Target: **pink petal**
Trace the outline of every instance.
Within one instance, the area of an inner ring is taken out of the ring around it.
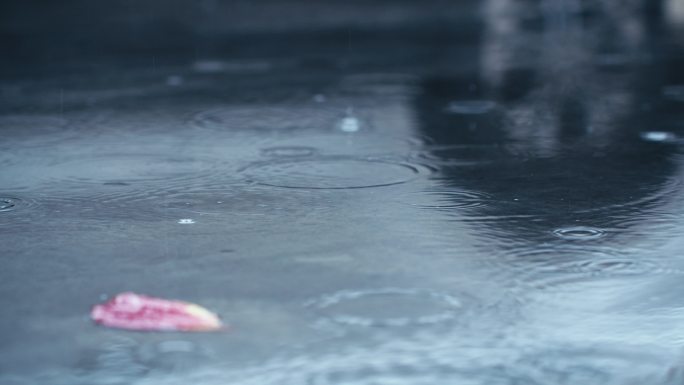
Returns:
[[[91,312],[91,318],[97,323],[108,327],[135,330],[158,331],[215,331],[221,329],[223,325],[217,315],[198,305],[186,302],[162,299],[126,292],[118,295],[104,304],[95,305]]]

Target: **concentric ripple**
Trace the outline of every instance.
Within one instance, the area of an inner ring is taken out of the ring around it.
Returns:
[[[489,164],[505,155],[505,149],[498,146],[490,145],[442,145],[440,146],[427,146],[420,151],[413,154],[413,156],[420,159],[435,165],[442,166],[475,166],[485,164]]]
[[[18,198],[14,196],[0,196],[0,213],[9,212],[33,206],[35,202],[31,200],[27,200],[22,198]]]
[[[469,115],[475,115],[487,113],[493,110],[497,106],[496,102],[489,100],[461,100],[457,101],[454,101],[448,104],[445,110],[447,113]]]
[[[572,227],[566,227],[557,229],[553,231],[553,234],[558,237],[563,239],[574,240],[590,240],[600,238],[605,235],[605,231],[597,228],[581,226],[576,226]]]
[[[680,274],[679,270],[666,266],[663,261],[647,257],[638,253],[630,254],[622,252],[618,249],[609,247],[588,247],[572,246],[562,247],[540,246],[513,250],[504,255],[497,263],[504,263],[509,269],[513,269],[513,274],[521,274],[519,277],[528,284],[543,286],[549,286],[597,278],[662,274]]]
[[[304,157],[311,156],[317,154],[318,150],[314,147],[302,146],[276,146],[262,149],[261,152],[262,155],[270,157],[283,157],[287,158],[292,157]]]
[[[9,211],[14,209],[17,203],[14,198],[0,198],[0,212]]]
[[[463,190],[445,190],[431,190],[414,192],[402,195],[400,199],[405,203],[422,209],[433,210],[448,211],[462,209],[471,209],[485,206],[491,201],[491,196],[482,192]]]
[[[69,158],[57,163],[46,165],[37,165],[30,170],[32,175],[48,176],[51,181],[84,184],[95,184],[111,186],[125,186],[130,183],[151,182],[184,182],[205,179],[218,174],[218,161],[203,158],[155,154],[130,154],[120,155],[99,154],[95,155],[84,155],[77,159]]]
[[[0,131],[2,132],[3,142],[10,143],[16,140],[21,141],[21,146],[41,146],[59,141],[67,138],[69,130],[68,125],[69,121],[67,119],[55,116],[34,114],[35,115],[10,115],[0,116]]]
[[[256,163],[242,170],[243,174],[249,181],[259,184],[277,187],[311,189],[349,189],[387,186],[404,183],[412,180],[427,172],[426,168],[417,165],[405,163],[396,163],[382,160],[350,158],[346,157],[321,157],[309,159],[280,162],[264,162]]]
[[[461,300],[449,294],[426,290],[390,288],[370,290],[348,291],[338,292],[307,303],[308,306],[316,309],[328,319],[336,323],[348,325],[369,327],[378,326],[402,326],[439,323],[455,318],[459,310],[463,305]]]
[[[336,119],[336,114],[324,109],[297,105],[287,106],[255,105],[253,106],[236,106],[219,108],[198,112],[190,120],[190,125],[196,128],[214,131],[264,131],[268,132],[289,131],[307,129],[325,130],[333,126]]]

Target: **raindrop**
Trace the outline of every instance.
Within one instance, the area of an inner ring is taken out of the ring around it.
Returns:
[[[338,124],[338,130],[349,133],[358,132],[361,127],[361,123],[359,119],[355,116],[352,109],[349,109],[346,116],[341,119]]]
[[[338,292],[307,303],[307,306],[317,309],[328,319],[336,323],[357,326],[401,326],[433,324],[450,320],[456,317],[458,311],[463,305],[462,301],[449,294],[427,290],[392,288],[370,290],[348,291]]]
[[[587,240],[596,239],[601,237],[605,235],[605,232],[603,230],[590,227],[578,226],[572,227],[560,228],[553,231],[554,235],[560,238],[572,240]]]
[[[416,178],[421,174],[428,172],[425,168],[417,165],[379,160],[359,159],[343,157],[324,157],[315,159],[295,160],[284,162],[264,162],[256,163],[242,170],[246,178],[253,182],[264,185],[289,188],[330,189],[346,189],[376,187],[393,185],[407,182]]]
[[[180,224],[193,224],[197,223],[192,219],[186,218],[184,219],[179,219],[178,222]]]
[[[640,136],[644,140],[654,142],[673,142],[677,139],[676,135],[670,132],[656,131],[649,131],[645,132],[642,132]]]
[[[302,146],[276,146],[262,149],[261,152],[262,155],[272,157],[304,157],[313,155],[317,153],[317,149],[312,147]]]
[[[487,100],[461,100],[449,103],[445,110],[448,113],[459,114],[472,115],[483,114],[489,112],[495,108],[497,104],[493,101]]]

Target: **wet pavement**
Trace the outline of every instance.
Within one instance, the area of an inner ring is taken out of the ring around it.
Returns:
[[[182,27],[153,22],[148,29],[93,32],[93,41],[75,39],[78,25],[52,40],[44,30],[29,34],[18,21],[5,52],[13,55],[0,66],[0,305],[0,383],[9,385],[306,384],[457,384],[462,385],[684,384],[684,14],[676,1],[663,1],[661,9],[631,10],[626,7],[589,8],[573,1],[518,2],[489,0],[452,6],[439,14],[439,0],[424,9],[401,1],[387,7],[330,1],[314,25],[304,20],[229,24],[227,32],[210,23],[186,35]],[[91,306],[125,290],[192,301],[220,314],[230,330],[212,334],[138,333],[97,327],[87,316]],[[28,6],[17,5],[4,20],[25,20]],[[281,9],[268,2],[257,11],[268,20]],[[205,1],[200,12],[222,12],[221,3]],[[133,20],[135,5],[113,14]],[[168,31],[170,44],[157,44]],[[140,20],[152,20],[146,7]]]

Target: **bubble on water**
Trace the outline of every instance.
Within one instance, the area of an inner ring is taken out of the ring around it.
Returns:
[[[425,168],[419,165],[404,163],[398,163],[382,160],[361,159],[344,157],[321,157],[305,160],[294,160],[282,162],[264,162],[256,163],[242,170],[243,174],[249,181],[263,185],[290,188],[315,189],[346,189],[388,186],[408,182],[429,171]]]
[[[574,240],[591,240],[603,237],[605,235],[605,231],[600,229],[590,227],[580,226],[574,226],[572,227],[566,227],[557,229],[553,231],[553,234],[558,237],[563,239]]]
[[[196,223],[193,219],[187,218],[183,218],[185,219],[179,219],[178,222],[180,224],[194,224]]]
[[[261,152],[262,155],[272,157],[302,157],[311,156],[317,153],[319,151],[315,148],[306,146],[276,146],[262,149]]]
[[[308,302],[307,306],[315,309],[327,319],[336,323],[354,326],[404,326],[422,324],[432,324],[446,321],[455,318],[463,304],[460,299],[449,294],[427,290],[392,288],[352,291],[342,291]]]
[[[447,113],[469,115],[475,115],[487,113],[495,109],[497,105],[496,102],[489,100],[461,100],[457,101],[454,101],[448,104],[445,110]]]
[[[646,132],[642,132],[640,135],[643,140],[654,142],[664,142],[669,143],[677,141],[677,137],[674,133],[661,131],[648,131]]]

